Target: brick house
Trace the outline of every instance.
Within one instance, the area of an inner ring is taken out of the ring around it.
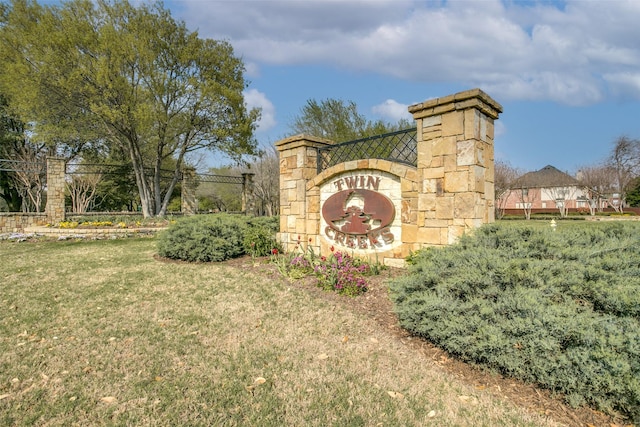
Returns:
[[[519,177],[511,183],[510,188],[501,195],[496,195],[496,205],[504,211],[510,211],[517,210],[524,211],[525,215],[530,214],[532,210],[539,211],[550,211],[560,212],[561,216],[565,216],[569,210],[589,209],[589,202],[588,195],[582,184],[575,178],[550,165],[548,165],[537,171],[529,172]]]

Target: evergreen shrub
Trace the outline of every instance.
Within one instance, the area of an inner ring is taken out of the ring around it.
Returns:
[[[279,222],[279,216],[269,216],[271,217],[263,216],[258,216],[254,217],[247,217],[247,222],[249,226],[254,227],[261,227],[266,229],[270,231],[274,236],[279,230],[280,223]]]
[[[457,244],[441,248],[428,248],[413,254],[409,260],[409,274],[390,282],[391,296],[402,326],[417,335],[424,337],[464,360],[480,364],[507,375],[540,385],[563,395],[571,405],[588,404],[603,411],[617,411],[627,416],[636,423],[640,422],[640,224],[625,222],[579,224],[555,230],[503,223],[487,225],[464,237]]]
[[[229,214],[216,214],[214,215],[200,215],[184,218],[178,221],[158,236],[158,254],[164,257],[194,262],[217,262],[240,256],[245,253],[243,244],[244,240],[244,234],[248,227],[247,220],[243,217],[234,216]]]
[[[256,217],[255,219],[248,222],[248,226],[244,233],[243,239],[244,251],[253,257],[261,257],[271,255],[273,249],[277,249],[278,251],[282,251],[282,248],[276,239],[276,229],[274,227],[273,221],[257,220],[259,218],[267,218],[265,217]]]

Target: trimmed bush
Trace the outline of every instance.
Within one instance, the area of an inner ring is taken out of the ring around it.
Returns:
[[[395,280],[390,285],[392,298],[402,326],[419,336],[424,337],[464,360],[480,364],[510,376],[540,385],[563,395],[571,405],[588,404],[603,411],[618,411],[628,416],[636,423],[640,421],[640,223],[586,223],[556,230],[506,224],[488,225],[461,239],[458,244],[439,249],[429,248],[412,255],[409,275]]]
[[[226,214],[216,214],[212,215],[202,215],[184,218],[178,221],[158,236],[158,254],[164,257],[194,262],[217,262],[240,256],[245,253],[243,244],[244,234],[248,227],[245,218]]]
[[[279,220],[279,216],[263,217],[248,217],[247,222],[249,226],[254,227],[260,227],[270,231],[274,237],[279,230],[279,226],[280,224]]]

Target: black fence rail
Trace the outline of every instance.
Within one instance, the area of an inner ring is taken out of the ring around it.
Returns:
[[[17,172],[42,174],[46,172],[46,162],[40,162],[24,161],[8,159],[0,159],[0,171],[9,172]]]
[[[341,163],[354,160],[367,159],[381,159],[417,166],[417,132],[415,128],[403,130],[341,143],[333,145],[327,147],[317,148],[317,172],[319,173],[328,168]]]
[[[109,175],[131,175],[131,171],[129,167],[121,164],[112,164],[100,163],[96,164],[80,162],[69,162],[65,164],[65,173],[69,175],[92,175],[96,174],[108,176]]]
[[[133,170],[131,166],[127,164],[91,163],[78,162],[67,162],[65,173],[68,175],[90,175],[113,176],[130,176],[133,181],[135,179]],[[160,175],[162,179],[172,179],[175,173],[173,170],[165,169],[160,169]],[[146,174],[153,174],[153,168],[146,167],[144,169]],[[182,179],[181,175],[178,179]]]
[[[111,175],[130,176],[134,179],[133,175],[133,171],[130,165],[114,164],[110,164],[72,163],[70,162],[66,164],[66,175],[100,175],[107,176]],[[234,184],[243,184],[244,180],[243,176],[233,176],[219,175],[200,173],[195,173],[194,176],[198,183],[210,182],[211,183]],[[161,178],[170,179],[174,176],[175,171],[161,168],[160,173]],[[154,171],[150,168],[145,168],[145,173],[151,173]],[[180,172],[180,180],[184,179],[184,173]]]

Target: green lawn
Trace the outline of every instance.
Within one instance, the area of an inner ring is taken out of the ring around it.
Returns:
[[[102,241],[18,243],[0,242],[0,425],[92,426],[97,425],[174,426],[178,425],[335,426],[550,426],[556,424],[475,388],[450,375],[416,351],[408,349],[377,324],[346,309],[315,298],[264,269],[240,268],[222,264],[163,263],[154,259],[154,238]]]

